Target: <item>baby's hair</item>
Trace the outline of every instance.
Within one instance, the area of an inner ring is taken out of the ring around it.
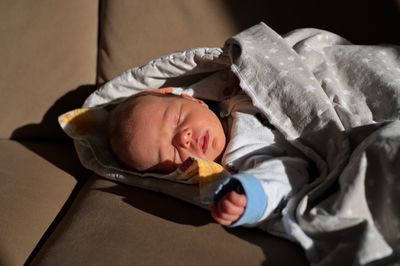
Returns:
[[[129,141],[132,137],[131,133],[132,133],[135,126],[135,122],[132,118],[132,111],[140,98],[146,96],[169,97],[176,97],[176,95],[170,94],[163,94],[155,92],[149,91],[144,91],[129,97],[124,100],[117,105],[110,113],[108,117],[107,122],[106,129],[107,127],[106,136],[108,144],[110,149],[119,162],[129,168],[134,168],[131,161],[128,163],[125,159],[129,157]]]

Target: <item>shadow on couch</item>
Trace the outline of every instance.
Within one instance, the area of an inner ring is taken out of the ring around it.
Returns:
[[[120,196],[124,202],[136,208],[165,220],[180,224],[196,226],[202,226],[214,222],[208,212],[198,207],[164,194],[129,186],[122,184],[109,187],[98,190]]]
[[[224,0],[225,8],[230,11],[239,31],[243,30],[261,21],[263,21],[273,29],[279,33],[284,34],[294,29],[308,27],[324,29],[338,34],[352,42],[358,44],[372,44],[387,43],[400,44],[400,2],[397,0],[379,1],[371,0],[357,0],[349,1],[345,0],[329,1],[320,1],[316,0],[304,1],[283,0],[277,1],[253,0],[255,1]]]
[[[121,197],[123,201],[131,206],[144,212],[174,223],[199,227],[204,226],[211,223],[215,223],[208,211],[170,196],[160,193],[120,184],[110,187],[99,189],[99,191],[113,194]],[[304,252],[297,244],[290,243],[286,240],[268,234],[259,229],[251,228],[238,227],[236,228],[225,228],[226,231],[235,236],[259,247],[265,256],[265,260],[262,265],[308,265]],[[282,257],[282,249],[292,255],[286,257]]]
[[[60,169],[75,178],[78,182],[62,208],[36,246],[26,261],[26,265],[29,265],[40,249],[55,229],[64,216],[82,187],[85,179],[92,173],[83,167],[80,162],[73,146],[73,142],[65,134],[60,127],[57,119],[59,115],[72,109],[79,108],[83,102],[95,89],[95,85],[82,85],[75,89],[70,91],[56,101],[48,110],[44,115],[42,121],[37,124],[28,124],[16,129],[11,135],[11,139],[17,141],[26,148]],[[53,143],[56,147],[52,147]],[[44,142],[48,145],[43,145]]]
[[[61,114],[81,106],[84,101],[95,89],[95,85],[82,85],[75,89],[70,91],[57,100],[48,110],[44,115],[42,121],[37,124],[28,124],[14,130],[10,139],[18,141],[25,147],[57,167],[74,177],[79,181],[88,176],[89,171],[82,167],[73,148],[73,143],[62,130],[58,123],[58,116]],[[62,149],[55,154],[55,149],[51,148],[50,145],[41,145],[41,142],[58,145]]]

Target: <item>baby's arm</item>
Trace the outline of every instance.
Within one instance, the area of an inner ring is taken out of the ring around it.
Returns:
[[[240,194],[235,191],[229,191],[220,199],[212,204],[211,209],[211,215],[219,224],[227,226],[232,224],[240,218],[244,212],[247,202],[247,198],[244,194]]]
[[[307,162],[299,158],[285,157],[277,157],[263,160],[249,169],[237,173],[223,183],[217,191],[214,199],[214,203],[211,209],[211,213],[214,219],[219,223],[223,225],[234,226],[244,225],[245,226],[253,226],[261,222],[267,218],[283,200],[293,192],[297,191],[308,179]]]

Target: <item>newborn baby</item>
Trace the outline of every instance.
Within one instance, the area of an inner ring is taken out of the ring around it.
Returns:
[[[128,167],[140,171],[148,172],[169,173],[173,171],[189,157],[196,157],[210,161],[219,161],[225,148],[226,140],[224,129],[220,120],[208,107],[205,103],[185,94],[178,96],[169,94],[147,93],[142,93],[127,99],[113,110],[108,121],[108,137],[111,149],[118,159]],[[244,211],[246,197],[232,190],[222,198],[217,205],[212,206],[212,215],[217,222],[228,225],[239,218]],[[229,208],[219,208],[218,205],[225,206],[229,204]],[[228,221],[221,218],[230,216]]]
[[[216,161],[230,171],[232,176],[216,191],[211,209],[212,216],[219,224],[232,226],[256,224],[266,219],[285,198],[308,179],[307,162],[301,158],[276,130],[267,123],[247,95],[241,92],[220,103],[221,109],[219,113],[226,115],[221,119],[203,102],[186,94],[177,95],[165,94],[166,89],[136,94],[118,105],[111,113],[108,120],[108,138],[111,149],[117,158],[129,168],[142,172],[171,173],[190,156],[209,161]],[[228,145],[226,136],[230,136]]]

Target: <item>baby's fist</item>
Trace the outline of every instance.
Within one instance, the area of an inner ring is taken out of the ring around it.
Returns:
[[[244,194],[240,194],[234,191],[230,191],[223,196],[220,200],[214,203],[211,207],[211,214],[215,221],[222,225],[226,226],[230,225],[236,221],[241,217],[244,212],[247,203],[247,199]]]

